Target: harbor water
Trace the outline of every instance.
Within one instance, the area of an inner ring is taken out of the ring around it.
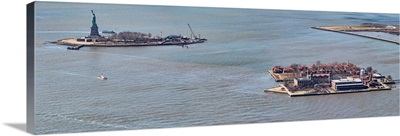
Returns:
[[[364,68],[370,66],[384,75],[390,75],[395,79],[399,79],[399,45],[387,42],[350,35],[311,29],[312,26],[355,25],[368,22],[387,24],[399,24],[399,15],[393,14],[294,11],[250,9],[178,7],[118,5],[77,4],[39,2],[36,6],[35,80],[36,132],[40,134],[57,133],[181,127],[276,122],[369,117],[399,116],[399,87],[386,91],[291,98],[283,94],[265,93],[264,89],[274,87],[278,85],[266,71],[276,65],[288,66],[294,63],[310,65],[319,60],[323,63],[344,62],[348,61]],[[67,46],[48,43],[60,39],[89,35],[92,16],[90,9],[96,13],[98,30],[127,31],[150,33],[154,36],[166,36],[174,34],[190,36],[189,23],[195,34],[208,39],[205,43],[189,45],[187,49],[179,46],[113,47],[84,47],[79,50],[66,50]],[[98,80],[97,78],[102,72],[109,80]]]

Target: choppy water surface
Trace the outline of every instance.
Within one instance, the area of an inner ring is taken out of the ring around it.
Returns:
[[[320,60],[324,63],[349,61],[361,67],[371,66],[384,75],[390,74],[393,78],[399,79],[399,45],[366,38],[310,29],[311,26],[356,25],[367,22],[391,24],[399,24],[399,15],[389,14],[289,11],[244,9],[230,9],[142,6],[50,3],[39,2],[36,8],[36,111],[37,133],[54,133],[134,129],[175,127],[272,122],[386,116],[399,116],[399,88],[389,91],[291,98],[282,94],[266,93],[262,90],[278,85],[266,72],[274,65],[286,66],[295,63],[310,65]],[[130,31],[147,32],[157,35],[181,34],[191,36],[187,24],[191,25],[196,35],[200,34],[209,40],[205,43],[190,45],[188,49],[178,46],[105,48],[93,47],[85,47],[78,51],[67,50],[66,46],[43,43],[69,37],[84,36],[90,34],[91,18],[90,9],[95,10],[99,30]],[[103,81],[96,79],[103,72],[110,80]]]

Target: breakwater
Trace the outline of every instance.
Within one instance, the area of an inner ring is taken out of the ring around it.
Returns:
[[[368,38],[379,40],[387,42],[394,43],[399,45],[400,43],[400,41],[398,41],[387,39],[381,37],[377,37],[366,35],[355,33],[353,33],[349,31],[343,31],[335,30],[319,26],[315,26],[317,27],[311,27],[311,28],[319,30],[334,32],[346,34],[357,36]]]

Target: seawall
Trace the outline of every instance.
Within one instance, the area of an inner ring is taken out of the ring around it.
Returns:
[[[379,88],[359,90],[338,91],[335,91],[333,90],[329,92],[317,92],[314,90],[310,92],[308,91],[301,91],[292,92],[288,91],[288,88],[281,84],[280,83],[278,87],[271,88],[269,89],[265,89],[264,92],[272,92],[276,93],[287,94],[291,97],[307,96],[320,95],[330,95],[337,94],[354,93],[360,93],[365,92],[380,91],[391,90],[391,88],[389,87],[383,88]]]

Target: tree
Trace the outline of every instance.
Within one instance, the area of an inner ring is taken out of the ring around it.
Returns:
[[[317,60],[316,63],[317,66],[321,65],[321,61],[319,60]]]
[[[115,33],[111,35],[110,38],[112,39],[116,39],[117,38],[117,34]]]
[[[118,40],[119,39],[125,40],[123,41],[126,42],[127,38],[126,32],[120,32],[117,36]]]
[[[371,73],[373,70],[374,69],[370,66],[366,68],[366,71],[369,73]]]
[[[389,76],[388,74],[387,79],[392,80],[392,78],[390,74]]]
[[[123,31],[125,32],[121,32],[115,35],[112,35],[112,38],[121,39],[125,41],[125,42],[134,40],[137,41],[141,42],[146,41],[151,37],[151,33],[145,34],[146,33],[135,32]]]
[[[291,67],[295,70],[296,73],[298,70],[299,64],[294,63],[292,65],[291,63]]]
[[[288,87],[289,86],[289,82],[287,81],[285,81],[284,84],[285,87]]]
[[[312,70],[317,70],[317,68],[316,64],[312,64],[311,69]]]

